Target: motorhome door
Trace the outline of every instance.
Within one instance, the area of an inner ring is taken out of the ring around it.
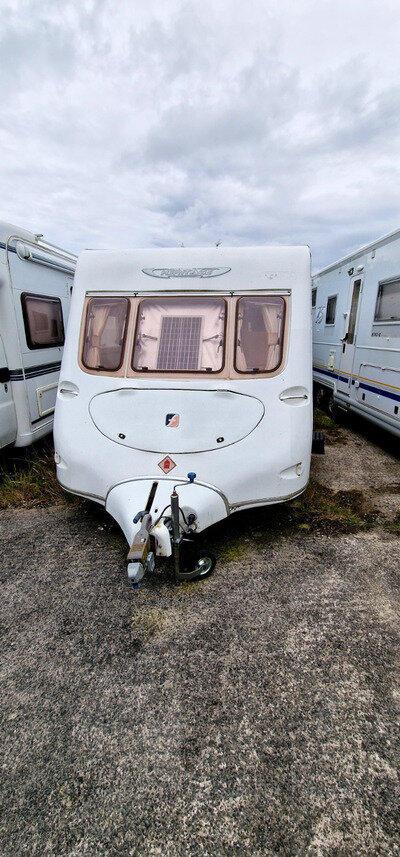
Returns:
[[[0,338],[0,448],[14,442],[17,432],[17,422],[10,381],[10,374],[7,363],[5,351],[1,337]]]
[[[337,384],[337,390],[346,395],[350,395],[351,381],[351,375],[353,367],[356,338],[356,328],[360,295],[362,287],[362,277],[356,277],[351,281],[350,290],[350,308],[346,317],[347,322],[342,344],[339,366],[339,376]]]

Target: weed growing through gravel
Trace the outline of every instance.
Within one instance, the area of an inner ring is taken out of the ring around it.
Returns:
[[[392,521],[385,524],[384,527],[387,531],[396,535],[400,536],[400,514],[396,515],[395,519]]]
[[[208,539],[218,560],[233,561],[242,560],[265,541],[269,542],[289,537],[296,533],[323,532],[330,535],[365,531],[371,528],[377,515],[367,503],[361,491],[341,491],[335,492],[311,479],[306,491],[291,502],[268,506],[231,516],[214,527]],[[238,531],[242,534],[239,538]]]
[[[13,449],[2,452],[0,456],[0,508],[15,507],[29,508],[64,503],[70,499],[58,483],[56,477],[53,446],[49,440],[46,440],[25,449]],[[73,503],[77,500],[71,498]]]
[[[332,419],[328,414],[321,410],[314,408],[313,419],[313,430],[324,432],[326,443],[331,445],[339,442],[343,444],[347,442],[346,435],[339,424]]]
[[[320,431],[334,429],[338,428],[337,424],[330,418],[330,416],[323,411],[317,408],[314,408],[313,421],[313,428]]]
[[[326,532],[354,532],[369,529],[375,519],[376,515],[367,505],[363,493],[357,490],[335,492],[312,479],[303,495],[291,502],[290,506],[294,519],[293,523],[300,529],[322,529]]]

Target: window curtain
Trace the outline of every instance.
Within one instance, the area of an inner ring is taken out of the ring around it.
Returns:
[[[104,331],[111,308],[110,304],[101,306],[90,306],[89,311],[92,316],[88,338],[86,357],[85,362],[88,367],[94,369],[99,367],[100,363],[100,347],[101,337]]]
[[[274,304],[264,304],[262,307],[262,314],[267,333],[268,343],[265,368],[269,372],[279,364],[281,346],[280,344],[281,320],[282,306]]]

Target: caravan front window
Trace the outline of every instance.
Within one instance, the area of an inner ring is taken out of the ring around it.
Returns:
[[[237,303],[236,334],[235,365],[236,372],[243,373],[272,372],[276,370],[282,361],[283,349],[283,338],[285,315],[285,302],[283,298],[278,296],[261,296],[259,297],[244,297],[239,299]]]
[[[125,298],[93,298],[88,301],[86,315],[86,322],[84,335],[82,361],[83,365],[90,370],[105,371],[117,371],[121,366],[129,312],[129,301]]]
[[[226,306],[225,300],[217,297],[164,297],[143,299],[139,304],[134,342],[132,367],[135,371],[165,373],[216,373],[222,370],[224,362]]]

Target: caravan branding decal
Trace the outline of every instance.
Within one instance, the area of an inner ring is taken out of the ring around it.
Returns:
[[[166,268],[152,269],[148,268],[142,269],[142,272],[147,275],[159,278],[167,279],[174,278],[209,278],[223,275],[230,272],[231,268],[227,267],[223,268],[209,267],[211,268],[190,268],[186,269],[180,268]]]
[[[169,427],[175,427],[179,426],[179,421],[180,419],[179,414],[173,413],[171,413],[166,415],[165,425]]]

